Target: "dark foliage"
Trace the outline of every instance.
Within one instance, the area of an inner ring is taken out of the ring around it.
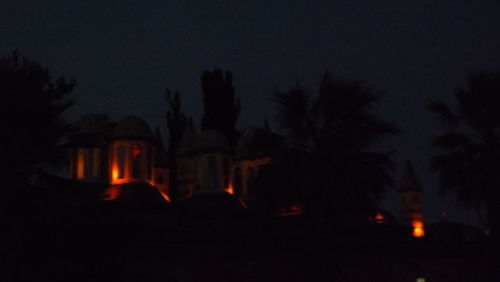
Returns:
[[[460,200],[471,207],[485,206],[487,208],[489,225],[492,237],[500,238],[500,175],[497,171],[500,171],[500,72],[481,72],[472,74],[467,77],[467,87],[458,90],[455,94],[457,107],[453,108],[441,101],[432,101],[427,108],[438,116],[446,127],[442,135],[436,137],[433,142],[433,146],[440,151],[430,161],[432,167],[438,174],[442,192],[453,191],[457,193]]]
[[[325,72],[316,96],[310,95],[300,84],[285,92],[275,91],[273,98],[278,110],[277,119],[284,133],[284,142],[283,153],[267,168],[270,172],[267,176],[260,179],[261,188],[267,191],[281,190],[275,195],[288,195],[289,199],[280,199],[287,201],[301,201],[307,214],[327,218],[330,222],[334,222],[353,206],[372,207],[375,200],[381,197],[385,188],[393,183],[389,173],[393,166],[389,153],[374,152],[372,146],[384,138],[395,134],[399,131],[393,124],[379,120],[378,116],[373,112],[375,104],[380,99],[380,93],[370,88],[363,82],[334,79]]]
[[[235,128],[240,111],[240,104],[239,99],[235,97],[235,87],[233,86],[232,73],[228,71],[224,73],[219,69],[215,69],[212,71],[204,71],[201,80],[201,86],[202,86],[204,110],[201,124],[202,130],[216,130],[222,132],[227,137],[230,142],[230,144],[234,146],[238,137],[238,134]]]
[[[170,195],[172,199],[176,199],[178,183],[177,178],[177,159],[176,159],[178,147],[183,133],[186,126],[187,119],[181,108],[181,103],[179,91],[172,94],[171,91],[167,89],[167,93],[165,98],[168,104],[168,108],[166,116],[170,139],[168,150],[168,160],[170,171]]]
[[[3,133],[4,154],[2,155],[3,163],[7,165],[7,170],[2,170],[8,175],[17,175],[25,173],[34,166],[41,163],[54,162],[60,160],[61,155],[58,146],[62,138],[69,132],[70,128],[62,119],[62,115],[74,102],[67,98],[75,85],[75,80],[68,80],[63,77],[52,79],[47,68],[32,60],[22,57],[15,51],[12,55],[0,58],[0,93],[2,101],[0,105],[0,129]]]

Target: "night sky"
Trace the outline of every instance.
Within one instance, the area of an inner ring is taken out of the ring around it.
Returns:
[[[436,180],[426,162],[432,154],[430,139],[440,131],[436,119],[422,108],[431,98],[450,101],[455,88],[463,86],[466,72],[500,67],[500,0],[469,1],[445,0],[395,1],[273,1],[150,1],[76,1],[64,0],[36,1],[2,0],[0,4],[0,55],[6,55],[16,48],[24,55],[34,59],[49,67],[53,75],[64,75],[76,78],[78,83],[74,93],[77,103],[67,117],[72,120],[90,112],[109,113],[113,120],[135,113],[147,120],[153,128],[157,126],[166,132],[164,92],[167,87],[181,92],[185,110],[198,121],[201,111],[200,77],[203,70],[217,67],[233,71],[237,95],[243,99],[239,127],[261,124],[266,116],[273,117],[273,109],[269,99],[273,89],[287,89],[298,80],[314,92],[322,73],[328,68],[334,75],[365,80],[386,93],[379,109],[384,118],[398,124],[405,131],[383,146],[396,148],[396,162],[401,169],[405,158],[411,159],[424,191],[424,209],[427,222],[438,221],[442,210],[447,211],[448,218],[478,224],[474,214],[465,212],[451,197],[443,199],[438,196]],[[385,204],[390,211],[396,211],[394,192],[390,193]]]

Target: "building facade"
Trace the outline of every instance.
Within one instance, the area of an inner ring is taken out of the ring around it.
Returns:
[[[137,116],[128,116],[115,123],[111,122],[105,115],[91,114],[83,117],[75,123],[75,131],[70,137],[69,147],[70,159],[70,174],[72,178],[80,181],[106,183],[110,188],[106,191],[110,199],[118,196],[119,185],[127,183],[146,183],[155,188],[168,200],[168,169],[164,163],[158,161],[163,158],[160,154],[163,145],[158,136],[154,136],[150,128],[146,122]]]

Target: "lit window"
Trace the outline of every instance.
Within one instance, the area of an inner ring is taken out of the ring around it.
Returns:
[[[425,235],[424,226],[423,222],[417,220],[412,222],[413,227],[413,231],[412,235],[415,237],[422,237]]]
[[[419,278],[418,279],[417,277],[416,282],[426,282],[426,279],[421,277]]]
[[[123,145],[119,145],[117,149],[117,151],[118,157],[117,155],[118,163],[118,179],[122,179],[124,178],[125,170],[125,146]]]
[[[82,148],[78,148],[77,151],[77,165],[76,163],[77,171],[77,179],[81,179],[84,178],[85,162],[85,158],[84,149]]]

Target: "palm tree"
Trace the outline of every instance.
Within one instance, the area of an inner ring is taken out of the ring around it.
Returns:
[[[371,208],[383,194],[385,188],[393,184],[389,173],[393,166],[390,153],[377,152],[373,148],[373,144],[399,132],[393,124],[380,120],[374,111],[374,107],[381,97],[381,93],[371,88],[364,82],[335,79],[327,72],[322,77],[317,94],[313,96],[299,84],[286,92],[274,91],[273,101],[277,107],[276,119],[282,131],[284,145],[280,155],[271,164],[265,179],[260,180],[264,190],[280,190],[271,194],[278,198],[272,200],[281,203],[288,201],[299,200],[304,212],[303,229],[307,238],[304,253],[305,280],[313,280],[324,267],[314,270],[316,265],[322,265],[323,259],[322,236],[325,226],[335,231],[340,219],[354,208]]]
[[[436,113],[446,128],[445,132],[434,139],[433,146],[440,152],[431,158],[431,166],[437,172],[442,192],[453,191],[457,193],[460,200],[469,207],[486,207],[488,223],[492,238],[498,239],[500,235],[500,110],[500,72],[480,72],[471,74],[467,78],[467,88],[459,89],[455,94],[457,105],[455,110],[442,101],[433,101],[427,107],[431,112]]]
[[[393,166],[389,153],[374,152],[373,144],[399,131],[393,124],[380,120],[373,110],[380,97],[381,93],[372,89],[365,82],[333,79],[327,71],[322,77],[317,95],[313,97],[302,86],[297,85],[286,92],[275,91],[273,99],[277,107],[277,120],[284,133],[288,155],[293,155],[293,159],[282,163],[286,168],[288,190],[299,191],[306,213],[314,218],[325,217],[333,224],[354,206],[365,207],[371,205],[383,195],[384,189],[393,183],[389,174]]]

